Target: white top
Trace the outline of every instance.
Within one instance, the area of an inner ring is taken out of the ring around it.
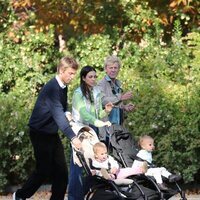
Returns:
[[[152,159],[153,161],[152,157],[152,153],[147,151],[143,149],[141,150],[137,153],[137,157],[141,158],[141,159],[145,160],[149,163],[152,163]]]
[[[144,160],[145,161],[149,162],[147,163],[152,163],[152,159],[153,161],[152,157],[152,153],[147,151],[143,149],[141,150],[137,153],[137,157],[138,157]],[[138,167],[136,168],[140,167],[139,168],[143,166],[143,161],[134,160],[132,167]]]
[[[102,162],[100,162],[94,159],[92,161],[92,166],[96,168],[104,168],[108,170],[112,168],[116,168],[119,169],[119,165],[115,159],[111,156],[108,155],[108,159],[106,161]],[[97,169],[96,174],[100,176],[101,176],[100,170],[99,172]]]

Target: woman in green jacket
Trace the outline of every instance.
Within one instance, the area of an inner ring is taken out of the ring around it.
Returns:
[[[112,124],[108,121],[102,121],[101,119],[108,116],[109,112],[112,110],[113,104],[108,102],[105,106],[105,109],[103,109],[102,104],[102,97],[100,89],[96,85],[96,77],[97,79],[96,70],[90,66],[86,66],[81,69],[80,76],[80,86],[75,91],[73,95],[72,104],[72,117],[75,122],[84,124],[89,126],[94,129],[98,136],[98,127],[109,126]],[[70,169],[69,183],[68,192],[68,200],[83,200],[84,198],[82,183],[81,176],[82,172],[82,168],[81,168],[73,162],[73,158],[71,158]]]

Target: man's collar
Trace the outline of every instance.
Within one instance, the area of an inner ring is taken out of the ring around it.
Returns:
[[[65,85],[64,84],[60,79],[58,75],[55,76],[57,77],[55,77],[60,87],[63,89],[67,86]]]
[[[110,77],[107,75],[105,75],[105,79],[110,82],[112,81]]]
[[[119,87],[121,87],[121,82],[117,79],[116,78],[114,82],[113,82],[110,77],[106,74],[105,76],[105,80],[111,83],[111,82],[118,86]]]

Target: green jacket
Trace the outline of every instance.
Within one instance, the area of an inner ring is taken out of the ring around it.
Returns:
[[[107,116],[107,114],[104,109],[103,111],[102,104],[102,97],[101,92],[99,88],[95,86],[94,88],[93,86],[92,94],[94,99],[94,103],[92,103],[83,96],[80,86],[74,92],[72,100],[72,115],[75,122],[79,122],[87,125],[91,124],[97,127],[101,127],[102,122],[103,121],[99,120]]]

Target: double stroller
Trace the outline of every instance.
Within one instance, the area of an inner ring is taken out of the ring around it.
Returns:
[[[94,130],[88,126],[81,124],[76,123],[72,122],[72,128],[82,142],[82,151],[78,151],[73,147],[73,152],[74,162],[78,165],[84,167],[84,176],[83,181],[85,200],[99,200],[103,198],[105,200],[161,200],[168,199],[178,193],[181,193],[181,200],[186,200],[184,193],[176,182],[176,189],[173,188],[168,191],[164,193],[160,190],[153,179],[153,178],[140,174],[141,175],[135,175],[124,179],[120,179],[110,180],[102,176],[92,175],[90,161],[94,157],[93,150],[93,145],[99,141],[99,140]],[[108,130],[110,134],[109,144],[112,149],[112,154],[115,159],[124,167],[130,166],[130,163],[132,163],[134,158],[134,154],[136,155],[137,150],[134,146],[134,144],[130,134],[119,127],[110,126],[112,127]]]

